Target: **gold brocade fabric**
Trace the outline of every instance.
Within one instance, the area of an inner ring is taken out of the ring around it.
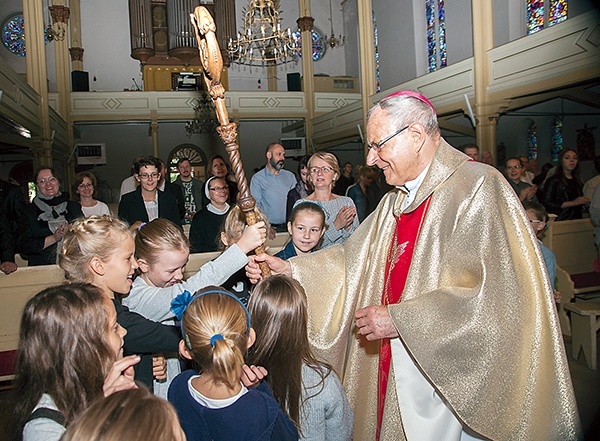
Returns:
[[[433,161],[413,203],[404,211],[411,212],[431,194],[432,199],[417,242],[401,303],[388,308],[406,348],[422,371],[468,429],[483,437],[496,440],[576,440],[580,433],[579,421],[561,334],[551,291],[541,255],[519,201],[502,175],[493,168],[473,162],[442,140]],[[393,190],[385,196],[377,209],[344,244],[291,260],[293,276],[301,282],[307,292],[309,312],[309,337],[317,356],[331,362],[341,378],[355,413],[354,440],[374,440],[376,427],[377,369],[378,344],[360,338],[353,327],[354,311],[365,306],[381,304],[385,262],[395,225],[394,213],[399,214],[403,194]],[[389,384],[381,440],[404,440],[404,436],[394,383]]]

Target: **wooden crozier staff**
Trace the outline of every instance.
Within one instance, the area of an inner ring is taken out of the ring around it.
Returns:
[[[257,224],[257,218],[254,210],[256,202],[250,193],[248,183],[244,172],[237,142],[238,129],[236,122],[230,122],[225,103],[225,90],[220,81],[221,74],[223,67],[223,62],[216,35],[216,28],[213,18],[206,8],[198,5],[190,16],[195,31],[199,49],[200,57],[203,68],[203,77],[207,90],[215,104],[217,118],[220,124],[217,130],[222,141],[225,145],[230,159],[239,191],[237,204],[245,215],[247,225]],[[263,262],[260,267],[263,277],[270,275],[270,268]],[[255,249],[256,254],[264,253],[266,249],[262,245]]]

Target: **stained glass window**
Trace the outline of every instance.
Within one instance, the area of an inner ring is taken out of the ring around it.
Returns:
[[[379,44],[378,37],[378,32],[375,14],[373,10],[372,15],[373,26],[374,38],[374,51],[375,63],[376,85],[376,92],[379,92],[381,90],[380,63],[380,57],[378,45]]]
[[[563,21],[567,19],[568,4],[568,0],[551,0],[550,3],[550,7],[548,25],[552,26]]]
[[[446,67],[447,63],[447,51],[445,29],[445,13],[444,0],[426,0],[426,29],[429,73],[441,68]]]
[[[25,46],[25,38],[24,19],[22,14],[18,14],[6,20],[2,27],[2,41],[6,48],[15,55],[24,57],[26,53]]]
[[[526,0],[527,34],[532,34],[539,31],[544,28],[546,24],[549,26],[559,23],[567,19],[568,4],[568,0]],[[548,16],[544,15],[547,10],[548,12]]]
[[[562,124],[562,116],[555,116],[552,125],[551,150],[552,162],[558,161],[559,154],[563,147]]]
[[[537,158],[538,147],[537,132],[537,128],[535,122],[531,122],[531,123],[528,129],[528,158]]]
[[[325,39],[321,33],[316,29],[311,30],[312,42],[312,56],[314,61],[320,60],[324,55],[326,51],[327,47]],[[302,56],[302,48],[301,33],[300,29],[298,29],[292,34],[296,42],[298,57],[301,58]]]

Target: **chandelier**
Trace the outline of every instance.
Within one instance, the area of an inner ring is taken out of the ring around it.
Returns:
[[[332,0],[330,0],[330,14],[331,32],[330,36],[325,38],[324,40],[326,45],[333,49],[333,48],[343,46],[345,41],[345,36],[344,36],[340,34],[339,37],[336,37],[334,32],[332,15]]]
[[[61,5],[49,5],[49,23],[44,30],[45,38],[49,41],[62,41],[65,39],[67,32],[67,27],[70,11],[68,7]]]
[[[273,0],[250,0],[248,6],[243,9],[244,20],[242,33],[238,32],[237,39],[229,39],[228,52],[231,61],[252,66],[263,66],[267,63],[278,64],[295,61],[297,57],[295,41],[289,28],[285,30],[281,30],[280,17]]]
[[[195,113],[195,118],[192,120],[187,122],[185,126],[187,136],[189,137],[195,134],[213,133],[218,125],[218,122],[215,112],[215,107],[213,101],[206,91],[201,91],[201,97],[197,99],[193,108]]]

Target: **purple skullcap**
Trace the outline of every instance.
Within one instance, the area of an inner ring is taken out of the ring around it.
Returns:
[[[389,99],[402,96],[406,96],[414,98],[428,105],[433,111],[437,116],[437,113],[434,107],[430,101],[423,95],[417,92],[409,90],[402,90],[393,93],[383,98],[381,101],[385,101]]]

